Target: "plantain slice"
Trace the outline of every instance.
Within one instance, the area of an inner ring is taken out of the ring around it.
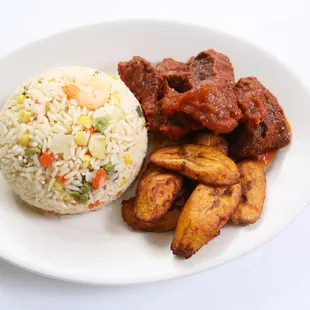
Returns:
[[[227,142],[224,137],[210,133],[199,133],[199,134],[195,136],[193,140],[193,144],[202,145],[213,147],[215,148],[227,156],[228,154],[228,146]]]
[[[182,187],[183,183],[183,177],[172,172],[164,169],[153,164],[150,164],[140,179],[137,189],[137,194],[135,208],[135,215],[139,220],[150,222],[160,218],[169,210]]]
[[[263,208],[265,198],[266,190],[266,182],[265,178],[264,169],[262,165],[258,162],[249,160],[238,163],[238,165],[240,172],[240,180],[242,189],[242,193],[241,200],[238,206],[231,219],[234,224],[241,224],[245,225],[254,223],[260,218]]]
[[[158,233],[167,231],[174,230],[177,224],[178,219],[180,215],[181,211],[179,208],[174,208],[170,210],[159,219],[155,221],[151,222],[144,222],[136,218],[134,212],[135,198],[131,198],[128,200],[124,200],[122,203],[122,215],[123,219],[129,226],[135,230],[151,232],[158,232]]]
[[[169,170],[172,170],[192,179],[208,185],[219,185],[219,186],[235,184],[239,182],[239,171],[235,163],[229,158],[215,148],[202,145],[187,144],[187,145],[166,146],[157,150],[151,154],[150,159],[153,163]]]
[[[241,188],[240,184],[237,184],[226,187],[213,187],[199,184],[196,188],[183,208],[181,215],[178,222],[171,247],[174,254],[185,258],[189,258],[199,250],[204,245],[210,240],[217,235],[230,218],[239,203],[241,195]]]

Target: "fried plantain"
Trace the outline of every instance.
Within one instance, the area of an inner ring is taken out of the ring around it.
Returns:
[[[135,230],[150,232],[158,232],[158,233],[167,231],[174,230],[177,224],[178,219],[180,215],[181,211],[179,208],[174,208],[170,210],[159,219],[152,222],[144,222],[136,218],[134,212],[135,198],[131,198],[128,200],[124,200],[122,203],[122,215],[123,219],[129,226]]]
[[[210,240],[217,235],[230,218],[239,203],[241,195],[241,187],[239,183],[228,187],[213,187],[200,184],[196,188],[183,208],[181,215],[178,222],[171,247],[174,254],[185,258],[189,258],[199,250],[204,245]]]
[[[210,133],[199,133],[199,134],[195,136],[193,140],[193,144],[203,145],[213,147],[220,151],[221,152],[226,155],[228,154],[228,146],[227,142],[224,137]]]
[[[238,184],[240,175],[236,164],[229,158],[216,149],[215,148],[202,145],[186,144],[188,145],[167,146],[159,149],[152,153],[150,157],[151,162],[166,169],[175,171],[192,179],[208,185],[217,185],[221,186],[226,185]]]
[[[137,187],[137,193],[135,208],[135,215],[139,220],[150,222],[160,218],[169,210],[182,187],[183,183],[183,177],[172,172],[164,169],[153,164],[150,164],[142,176]]]
[[[183,207],[185,204],[190,195],[190,192],[189,192],[183,188],[182,188],[180,192],[178,194],[173,203],[173,206],[181,208],[183,208]]]
[[[265,198],[266,188],[266,182],[265,178],[264,169],[262,165],[258,162],[249,160],[238,163],[238,165],[240,172],[240,180],[242,189],[242,193],[241,200],[238,206],[231,219],[234,224],[241,224],[245,225],[254,223],[260,218],[263,208]]]

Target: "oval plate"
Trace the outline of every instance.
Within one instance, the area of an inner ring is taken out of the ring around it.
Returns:
[[[229,56],[234,66],[236,77],[255,76],[277,96],[285,111],[293,129],[293,141],[290,146],[280,151],[267,171],[267,197],[262,218],[258,223],[245,227],[226,226],[221,234],[189,260],[180,259],[172,255],[170,248],[172,233],[158,234],[133,232],[122,221],[119,201],[100,211],[82,215],[59,217],[36,212],[25,206],[10,190],[1,177],[0,182],[1,199],[0,212],[0,256],[9,262],[44,275],[77,282],[108,284],[119,284],[138,283],[172,278],[187,275],[213,267],[237,257],[253,249],[269,239],[286,226],[301,210],[306,204],[310,196],[310,187],[308,179],[310,173],[309,148],[310,124],[308,116],[310,112],[310,97],[300,81],[282,64],[274,57],[254,46],[237,38],[209,29],[197,26],[172,22],[141,21],[130,21],[108,22],[75,29],[55,35],[24,47],[0,60],[0,102],[4,102],[17,85],[25,79],[56,66],[83,65],[100,69],[115,75],[118,62],[139,55],[154,63],[168,56],[183,61],[205,49],[213,48]]]

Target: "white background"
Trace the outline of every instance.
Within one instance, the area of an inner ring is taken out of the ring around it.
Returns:
[[[310,206],[286,229],[271,241],[252,253],[220,267],[190,277],[152,284],[123,287],[98,287],[66,283],[41,277],[16,268],[0,260],[0,310],[20,309],[24,310],[67,309],[81,310],[88,309],[194,309],[267,310],[310,309]],[[26,43],[62,30],[84,24],[103,21],[109,19],[132,18],[159,18],[189,21],[206,25],[236,34],[261,46],[275,54],[297,72],[310,87],[310,4],[307,0],[275,1],[269,0],[252,1],[248,0],[174,1],[93,0],[75,1],[44,0],[10,1],[0,0],[0,56]],[[299,102],[293,102],[297,107]]]

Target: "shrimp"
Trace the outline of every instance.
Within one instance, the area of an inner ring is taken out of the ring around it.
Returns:
[[[69,98],[74,99],[76,99],[77,102],[80,107],[85,107],[90,110],[93,111],[103,106],[107,101],[109,97],[110,93],[110,88],[108,84],[104,87],[103,88],[101,84],[100,87],[96,87],[92,93],[82,91],[76,86],[72,84],[67,85],[63,86],[63,90]]]

